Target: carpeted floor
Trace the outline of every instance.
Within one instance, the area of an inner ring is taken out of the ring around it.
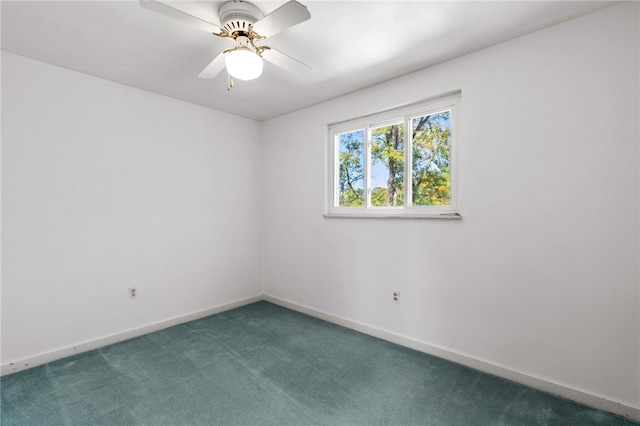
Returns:
[[[0,381],[2,425],[369,425],[630,425],[637,423],[415,351],[383,341],[264,302],[253,304],[4,377]]]

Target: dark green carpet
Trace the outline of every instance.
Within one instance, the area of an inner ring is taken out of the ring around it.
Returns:
[[[631,425],[636,423],[440,359],[355,332],[264,302],[257,303],[4,377],[0,381],[2,425],[231,425],[351,425]]]

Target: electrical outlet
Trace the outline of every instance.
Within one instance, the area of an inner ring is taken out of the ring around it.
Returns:
[[[393,303],[399,303],[400,293],[399,291],[394,291],[393,294]]]
[[[137,289],[135,287],[131,287],[130,289],[129,287],[129,297],[130,299],[134,299],[137,298]]]

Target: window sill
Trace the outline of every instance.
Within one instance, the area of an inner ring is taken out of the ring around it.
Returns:
[[[370,219],[428,219],[461,220],[462,216],[456,212],[454,213],[440,213],[420,214],[422,213],[414,214],[393,214],[371,213],[326,213],[322,215],[326,218],[347,218]]]

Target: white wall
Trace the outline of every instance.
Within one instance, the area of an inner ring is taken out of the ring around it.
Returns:
[[[2,52],[2,365],[41,354],[223,305],[262,294],[259,268],[258,223],[255,206],[258,157],[255,150],[259,127],[256,122]],[[140,295],[134,300],[128,299],[128,288],[136,286]]]
[[[628,3],[609,8],[344,97],[268,121],[262,127],[267,168],[264,181],[264,274],[266,295],[376,329],[380,329],[546,381],[636,408],[640,407],[639,212],[638,3]],[[462,89],[459,171],[461,221],[358,219],[323,219],[325,138],[326,124],[413,102],[455,89]],[[390,302],[393,289],[401,291],[401,304]]]

